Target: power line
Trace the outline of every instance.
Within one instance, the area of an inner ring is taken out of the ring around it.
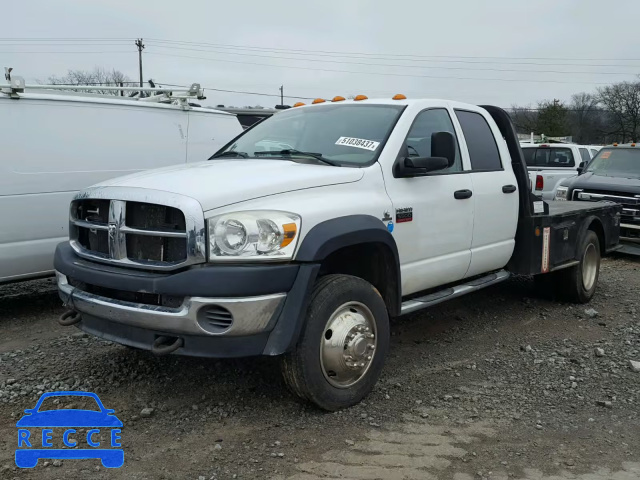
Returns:
[[[257,92],[230,90],[215,88],[211,87],[201,86],[202,89],[228,93],[243,94],[261,96],[276,97],[280,98],[282,96],[279,94],[273,94]],[[307,97],[295,96],[287,95],[286,98],[295,99],[308,100],[312,100],[317,97]],[[161,82],[157,82],[164,86],[185,88],[189,88],[183,85],[169,84]]]
[[[147,55],[152,55],[192,59],[228,63],[272,67],[302,70],[347,73],[365,75],[390,76],[421,78],[485,81],[514,82],[541,83],[576,84],[610,85],[609,83],[601,82],[571,81],[549,80],[513,79],[495,78],[462,77],[446,76],[424,75],[407,74],[384,72],[361,72],[348,70],[330,69],[324,69],[298,66],[278,65],[266,63],[236,61],[232,60],[216,59],[208,57],[203,57],[180,55],[152,52],[148,52]]]
[[[640,61],[640,58],[587,58],[565,57],[531,57],[487,56],[435,55],[401,54],[400,53],[388,54],[365,52],[353,52],[298,49],[286,49],[274,47],[265,47],[246,45],[222,44],[184,41],[165,39],[149,38],[148,41],[170,44],[204,46],[210,46],[222,48],[247,49],[268,51],[291,52],[302,52],[299,54],[331,54],[337,56],[352,55],[382,57],[400,57],[423,58],[431,59],[438,58],[513,60],[527,60],[570,61]],[[0,42],[39,42],[74,42],[79,43],[112,41],[129,42],[131,38],[115,37],[96,38],[88,37],[73,37],[69,38],[55,37],[28,37],[22,38],[10,37],[8,38],[0,38]]]
[[[320,54],[288,52],[265,48],[223,47],[215,47],[207,49],[199,49],[173,46],[151,41],[149,44],[161,48],[185,50],[208,52],[242,55],[233,51],[240,50],[263,53],[285,53],[295,55],[317,56],[330,57],[379,60],[392,60],[383,56],[372,57],[355,55],[341,54],[337,55],[331,54]],[[479,64],[518,65],[555,66],[578,67],[594,67],[592,68],[611,67],[636,68],[640,69],[640,65],[610,64],[580,64],[554,63],[526,62],[507,62],[485,61],[455,60],[411,59],[410,58],[404,59],[393,58],[393,60],[400,60],[407,62],[446,63]],[[230,52],[220,51],[220,49],[233,50]],[[297,60],[305,60],[301,58],[294,58]]]
[[[488,56],[469,56],[447,55],[427,55],[405,54],[385,54],[361,52],[349,52],[297,49],[288,49],[248,46],[247,45],[215,44],[199,42],[191,42],[149,38],[148,41],[162,42],[172,44],[178,44],[197,45],[212,46],[228,48],[237,48],[261,50],[267,49],[270,50],[276,50],[284,52],[303,52],[311,54],[323,53],[324,54],[346,54],[351,55],[374,56],[408,57],[423,58],[451,58],[472,59],[523,60],[521,59],[534,60],[594,61],[640,61],[640,58],[577,58],[573,57],[569,58],[555,57],[510,57]]]
[[[132,51],[0,51],[0,53],[11,54],[81,54],[85,53],[96,54],[126,53],[130,54]]]
[[[291,60],[298,61],[346,64],[353,65],[360,65],[380,67],[392,67],[411,68],[434,69],[473,71],[513,72],[534,73],[576,74],[609,75],[629,75],[631,72],[600,72],[578,71],[544,70],[501,69],[491,68],[475,68],[471,69],[467,67],[424,66],[415,66],[403,64],[386,64],[348,61],[334,60],[310,59],[302,59],[293,57],[271,56],[245,53],[229,52],[212,52],[209,50],[193,49],[180,47],[172,47],[156,45],[155,48],[164,48],[206,52],[228,55],[248,56],[253,57]],[[640,66],[636,67],[640,72]]]

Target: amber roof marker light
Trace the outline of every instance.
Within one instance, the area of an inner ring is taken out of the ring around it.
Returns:
[[[392,97],[393,100],[405,100],[408,98],[405,95],[401,94],[397,94]]]
[[[366,100],[369,98],[365,95],[358,95],[354,97],[354,101],[361,101]]]
[[[326,100],[321,98],[317,98],[312,101],[312,104],[316,104],[325,103],[326,101]]]
[[[332,102],[338,102],[347,100],[344,98],[346,97],[339,96],[335,96],[332,100]]]
[[[293,105],[294,109],[296,107],[304,106],[306,104],[302,102],[298,102]]]

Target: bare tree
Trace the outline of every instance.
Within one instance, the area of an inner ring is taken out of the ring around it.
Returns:
[[[598,89],[598,98],[600,102],[609,113],[612,119],[613,125],[613,130],[609,133],[617,135],[622,143],[629,140],[636,141],[640,135],[640,82],[622,82]]]
[[[572,95],[568,111],[568,122],[572,137],[578,143],[584,144],[601,143],[606,143],[607,135],[615,128],[612,128],[611,115],[599,106],[600,100],[598,95],[583,92]]]
[[[530,106],[521,107],[513,105],[510,111],[510,115],[515,126],[519,133],[527,133],[536,132],[538,117],[537,109],[533,108]]]
[[[59,85],[70,85],[69,91],[80,91],[71,87],[74,85],[108,86],[120,86],[135,83],[126,75],[120,71],[114,69],[110,71],[100,67],[95,67],[92,71],[76,70],[69,70],[65,76],[50,76],[47,81],[48,84]],[[121,94],[117,91],[98,90],[97,93],[116,95]]]

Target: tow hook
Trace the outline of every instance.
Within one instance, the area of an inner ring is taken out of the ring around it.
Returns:
[[[58,323],[63,326],[70,326],[76,324],[80,322],[82,318],[80,313],[74,310],[66,310],[58,319]]]
[[[151,349],[152,352],[157,355],[166,355],[171,353],[182,347],[184,344],[184,340],[179,337],[175,337],[159,336],[154,342]]]

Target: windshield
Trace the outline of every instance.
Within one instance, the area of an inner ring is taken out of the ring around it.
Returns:
[[[596,175],[613,177],[636,178],[640,178],[640,149],[630,148],[603,148],[591,162],[585,171],[590,172]]]
[[[313,153],[318,158],[326,159],[329,164],[363,166],[373,163],[381,151],[388,136],[404,107],[400,105],[365,105],[346,103],[291,109],[277,114],[257,125],[240,137],[227,148],[220,151],[212,158],[219,156],[227,159],[233,156],[233,152],[238,152],[238,157],[251,158],[304,158],[313,162],[314,157],[305,154]]]
[[[528,148],[526,147],[522,149],[527,166],[548,167],[546,168],[557,167],[575,167],[575,161],[571,149],[567,148],[552,148],[546,147]]]

